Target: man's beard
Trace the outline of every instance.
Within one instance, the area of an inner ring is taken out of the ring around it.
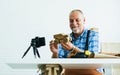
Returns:
[[[80,28],[76,27],[77,28],[72,28],[72,32],[77,34],[78,33],[80,32]]]

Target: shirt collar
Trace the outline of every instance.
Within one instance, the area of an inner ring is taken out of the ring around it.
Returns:
[[[85,34],[87,31],[87,29],[85,27],[82,33],[82,34],[79,35],[77,39],[81,39]],[[70,35],[72,38],[72,40],[76,40],[74,36],[72,35],[74,34],[73,31]]]

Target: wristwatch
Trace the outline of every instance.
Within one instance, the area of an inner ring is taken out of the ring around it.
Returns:
[[[73,46],[74,47],[70,50],[68,51],[73,52],[74,52],[75,48],[75,46]]]
[[[72,46],[74,47],[70,50],[69,51],[69,55],[66,57],[71,58],[73,55],[74,57],[77,53],[75,50],[75,46]]]

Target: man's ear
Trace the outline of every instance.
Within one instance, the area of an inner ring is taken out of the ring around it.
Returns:
[[[83,21],[85,25],[86,20],[85,16],[83,20]]]

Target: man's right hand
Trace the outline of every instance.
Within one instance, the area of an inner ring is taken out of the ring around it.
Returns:
[[[55,43],[54,40],[51,40],[50,43],[50,49],[53,54],[58,54],[58,44]]]

